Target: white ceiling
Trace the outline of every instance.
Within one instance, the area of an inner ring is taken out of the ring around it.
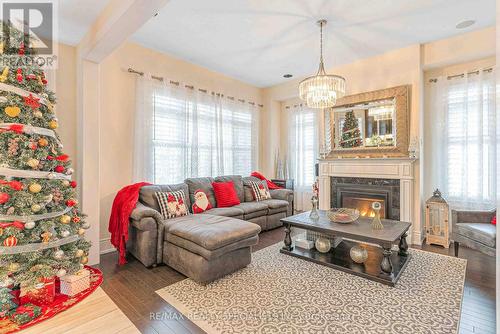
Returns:
[[[132,36],[132,41],[241,80],[259,87],[271,86],[285,81],[282,74],[291,73],[297,78],[313,74],[317,71],[319,48],[319,29],[315,23],[318,18],[326,18],[328,22],[325,31],[325,64],[329,68],[413,44],[437,40],[495,24],[495,0],[299,0],[171,0],[160,12]],[[456,24],[467,19],[476,20],[476,24],[466,29],[456,30]]]
[[[57,0],[58,10],[58,40],[64,44],[75,45],[79,43],[108,2],[108,0]]]

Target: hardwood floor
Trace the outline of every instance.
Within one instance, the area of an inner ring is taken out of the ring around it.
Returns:
[[[105,277],[102,288],[142,333],[204,333],[189,320],[185,318],[154,292],[159,289],[184,279],[183,275],[166,266],[148,269],[132,257],[128,258],[129,263],[124,266],[117,266],[117,253],[110,253],[101,256],[101,262],[99,267],[103,272]],[[468,260],[467,270],[460,328],[460,333],[467,334],[472,333],[495,334],[495,259],[470,249],[460,248],[460,256]],[[267,247],[282,240],[284,236],[283,227],[260,234],[259,244],[254,247],[254,251]],[[437,253],[453,255],[452,247],[448,250],[441,247],[425,245],[417,248]]]

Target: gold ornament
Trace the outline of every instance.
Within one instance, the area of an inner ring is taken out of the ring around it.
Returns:
[[[13,106],[7,106],[9,107],[5,107],[4,112],[10,117],[16,117],[20,114],[21,110],[19,107]]]
[[[88,262],[88,258],[87,256],[83,256],[80,261],[81,264],[87,264]]]
[[[4,82],[7,81],[9,72],[9,67],[5,67],[3,70],[1,75],[0,76],[0,82]]]
[[[49,128],[53,129],[57,129],[58,128],[58,124],[57,120],[53,119],[54,120],[49,121]]]
[[[76,249],[78,250],[75,252],[75,257],[82,257],[84,255],[84,251],[80,249]]]
[[[82,236],[83,235],[85,234],[85,229],[81,228],[78,230],[78,235]]]
[[[15,262],[11,262],[8,267],[8,271],[11,272],[15,272],[19,270],[20,266],[20,264]]]
[[[35,168],[38,167],[39,163],[39,160],[32,158],[27,161],[27,165],[31,167],[31,168]]]
[[[31,184],[28,188],[31,193],[38,193],[42,190],[42,186],[41,185],[37,183],[32,183],[34,184]]]
[[[66,186],[70,186],[70,181],[66,180],[63,180],[62,183],[62,185],[68,187]]]
[[[47,139],[45,138],[41,138],[38,140],[38,144],[40,147],[44,147],[48,145],[49,144]]]
[[[33,112],[34,117],[39,118],[43,118],[43,113],[40,111],[38,110]]]
[[[60,221],[62,224],[66,224],[70,223],[71,219],[72,218],[68,215],[63,215],[60,217]]]
[[[41,205],[37,204],[33,204],[31,207],[32,212],[36,213],[40,211],[41,209]]]
[[[42,242],[44,243],[48,243],[50,240],[52,236],[52,233],[51,233],[47,231],[41,234]]]
[[[50,112],[53,112],[54,107],[52,103],[48,101],[47,102],[47,107]]]

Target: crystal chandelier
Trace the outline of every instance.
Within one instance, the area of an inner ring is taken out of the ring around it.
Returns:
[[[324,108],[333,107],[336,103],[337,99],[343,97],[345,94],[345,78],[337,75],[329,75],[325,72],[323,60],[323,27],[328,22],[323,19],[317,22],[320,27],[320,62],[318,71],[316,75],[306,78],[299,83],[299,93],[300,99],[306,101],[307,106],[311,108]]]

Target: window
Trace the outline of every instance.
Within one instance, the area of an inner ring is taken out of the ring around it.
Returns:
[[[315,167],[318,157],[318,111],[300,106],[290,109],[288,116],[290,121],[289,126],[289,147],[290,165],[292,174],[295,184],[296,207],[299,211],[310,207],[310,201],[312,185],[315,181]]]
[[[468,208],[493,206],[495,198],[495,101],[494,76],[490,73],[468,75],[464,78],[451,79],[447,91],[446,137],[447,147],[446,153],[447,161],[447,194],[450,200],[454,202],[459,206]]]
[[[430,193],[436,186],[442,190],[447,200],[456,209],[489,209],[494,207],[496,192],[496,140],[495,75],[493,71],[481,71],[452,78],[441,77],[430,83],[430,112],[425,125],[431,130],[427,136],[426,155],[433,166],[424,172],[433,189],[426,189]]]
[[[138,158],[149,160],[149,166],[143,168],[145,175],[141,178],[159,184],[169,184],[183,182],[184,178],[193,177],[214,176],[231,174],[248,175],[256,168],[257,162],[258,119],[259,113],[258,107],[245,103],[232,101],[217,95],[212,95],[186,88],[175,87],[164,85],[155,85],[154,89],[149,90],[151,101],[151,110],[150,114],[152,134],[149,139],[147,133],[136,133],[136,139],[145,151],[150,146],[150,154],[137,153]],[[147,103],[142,107],[147,109]],[[147,118],[147,113],[142,113]],[[144,100],[149,101],[149,97]]]

